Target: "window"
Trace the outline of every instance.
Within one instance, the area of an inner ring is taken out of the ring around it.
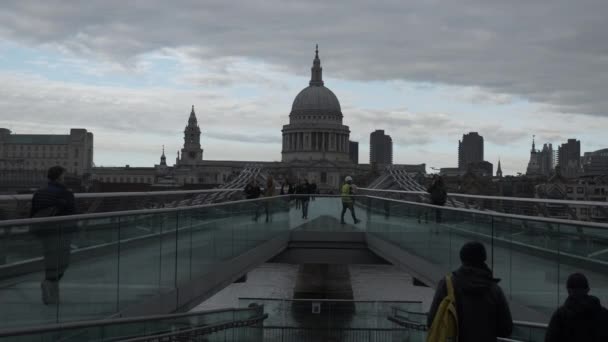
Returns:
[[[74,158],[78,158],[79,150],[80,149],[76,148],[74,150]]]
[[[577,187],[577,193],[579,194],[583,194],[584,192],[584,188],[582,187]]]
[[[573,193],[573,188],[571,187],[567,187],[567,193]]]
[[[581,215],[587,215],[588,213],[588,208],[581,208],[580,211]]]
[[[321,175],[320,180],[321,178],[321,183],[327,183],[327,174],[326,172],[322,172]]]
[[[78,167],[78,162],[74,162],[74,166],[77,167]]]

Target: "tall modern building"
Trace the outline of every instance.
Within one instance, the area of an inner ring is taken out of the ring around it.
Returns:
[[[545,143],[542,150],[540,151],[539,160],[540,170],[541,174],[547,176],[547,177],[551,176],[554,172],[555,166],[555,154],[551,143]]]
[[[466,170],[471,163],[478,163],[484,161],[484,142],[483,137],[476,132],[471,132],[467,134],[464,134],[462,139],[459,143],[458,152],[458,168],[461,170]]]
[[[349,141],[349,155],[350,159],[354,164],[358,164],[359,162],[359,143],[355,141]]]
[[[393,157],[392,140],[390,136],[385,134],[384,130],[376,130],[370,134],[370,164],[374,163],[379,164],[393,164]]]
[[[581,172],[581,156],[580,141],[575,139],[567,139],[569,140],[558,148],[558,165],[562,176],[570,178],[577,177]]]

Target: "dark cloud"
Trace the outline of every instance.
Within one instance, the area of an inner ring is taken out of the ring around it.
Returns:
[[[20,1],[3,1],[0,11],[0,37],[15,41],[56,46],[75,54],[130,65],[142,54],[165,48],[184,48],[194,58],[204,61],[227,56],[248,57],[283,67],[299,74],[306,72],[301,66],[310,64],[313,43],[320,43],[324,66],[331,76],[359,80],[386,80],[403,79],[423,82],[475,86],[500,94],[519,95],[532,101],[550,104],[562,112],[608,115],[608,97],[604,95],[608,77],[608,41],[603,36],[608,30],[608,2],[601,0],[558,0],[496,1],[480,0],[444,1],[405,1],[371,2],[362,0],[289,2],[274,0],[237,2],[213,1],[147,1],[129,2],[109,0],[83,3],[67,1]],[[510,98],[481,96],[474,101],[505,101]],[[211,83],[227,81],[209,79]]]

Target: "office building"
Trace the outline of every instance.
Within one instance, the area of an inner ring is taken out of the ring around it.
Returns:
[[[484,160],[484,142],[483,137],[476,132],[471,132],[467,134],[464,134],[462,139],[459,143],[458,152],[458,168],[462,170],[467,170],[470,163],[476,163],[480,162]]]
[[[567,139],[569,140],[558,148],[558,165],[560,169],[562,176],[569,178],[574,178],[581,174],[581,156],[580,141],[575,139]]]
[[[359,162],[359,143],[355,141],[349,141],[349,155],[350,159],[354,164],[358,164]]]
[[[370,164],[382,164],[389,165],[393,163],[393,157],[392,140],[390,136],[385,134],[384,130],[376,130],[370,134]]]
[[[582,164],[585,175],[608,175],[608,147],[607,149],[603,149],[592,152],[585,152],[583,158]]]

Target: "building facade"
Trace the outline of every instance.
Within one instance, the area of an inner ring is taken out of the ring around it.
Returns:
[[[26,171],[39,171],[45,175],[47,170],[52,166],[59,165],[65,168],[70,175],[81,176],[88,174],[93,166],[93,134],[85,129],[72,128],[69,135],[60,135],[15,134],[4,128],[0,128],[0,170],[11,170],[19,172]]]
[[[393,164],[393,147],[392,140],[390,135],[386,135],[384,130],[376,130],[370,134],[370,164],[378,164],[389,165]]]
[[[484,160],[484,142],[483,137],[476,132],[471,132],[467,134],[464,134],[462,139],[459,143],[458,150],[458,168],[462,170],[467,170],[470,163],[476,163],[480,162]]]
[[[574,178],[580,175],[582,170],[581,167],[581,156],[580,141],[575,139],[567,139],[569,140],[558,148],[558,166],[561,172],[561,175],[567,178]]]
[[[584,153],[582,162],[585,175],[608,175],[608,149],[602,149],[592,152],[586,152]]]

